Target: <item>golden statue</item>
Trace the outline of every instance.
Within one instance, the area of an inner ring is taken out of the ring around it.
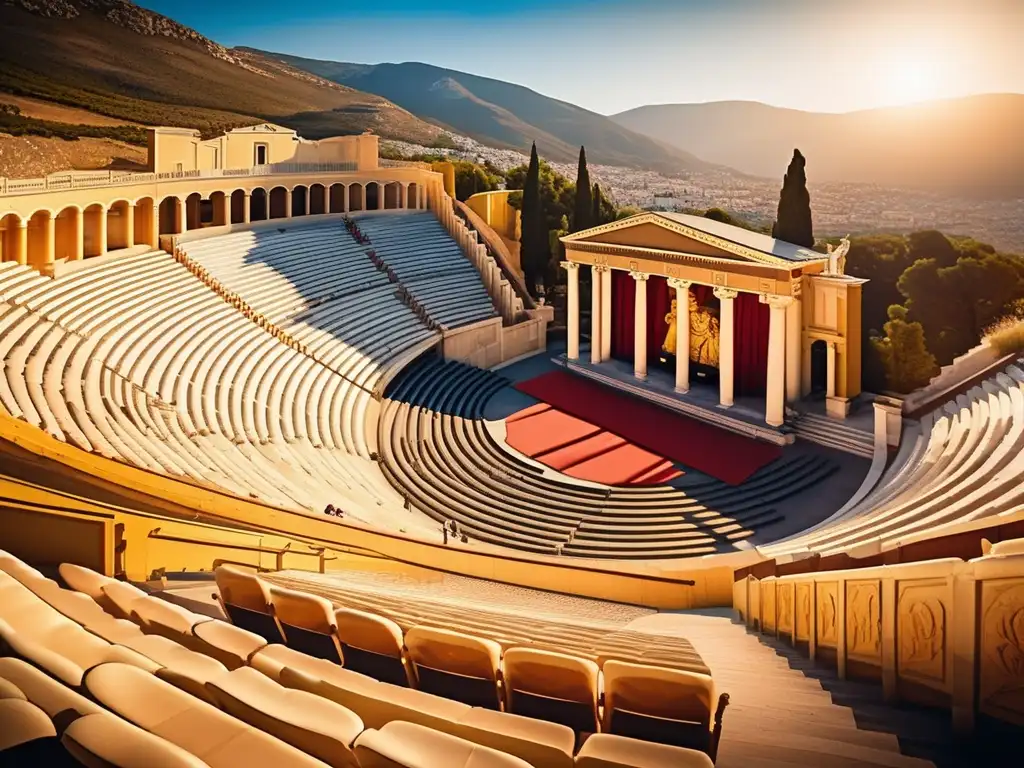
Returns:
[[[691,362],[718,368],[719,358],[719,320],[707,307],[698,307],[694,294],[689,292],[690,350],[689,354]],[[674,298],[671,302],[671,310],[665,317],[668,330],[662,348],[665,353],[676,355],[676,326],[678,313],[677,302]]]

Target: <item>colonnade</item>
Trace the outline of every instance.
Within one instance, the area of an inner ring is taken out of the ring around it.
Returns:
[[[67,206],[57,209],[43,208],[26,217],[13,212],[0,216],[0,260],[34,267],[43,274],[52,274],[56,260],[74,261],[106,255],[109,251],[141,245],[158,248],[160,234],[180,234],[203,227],[250,223],[256,221],[310,215],[370,210],[427,209],[426,185],[414,181],[364,181],[260,186],[247,189],[231,189],[185,195],[175,194]]]
[[[770,426],[779,427],[785,422],[785,404],[801,398],[801,314],[799,297],[761,293],[758,299],[769,307],[769,330],[765,404],[766,421]],[[599,364],[611,359],[612,269],[605,265],[593,265],[591,269],[591,321],[590,364]],[[740,292],[733,288],[714,286],[713,293],[719,301],[719,407],[728,408],[734,406],[735,360],[735,302]],[[689,292],[694,281],[672,277],[667,283],[675,292],[677,310],[676,325],[676,362],[674,390],[683,395],[690,390],[690,339]],[[634,282],[634,377],[642,381],[648,376],[647,343],[647,284],[650,274],[631,269],[630,274]],[[567,270],[567,328],[568,334],[567,355],[570,360],[580,360],[579,290],[579,263],[564,261],[561,266]],[[834,363],[830,361],[829,370],[830,380],[829,391],[834,393]]]

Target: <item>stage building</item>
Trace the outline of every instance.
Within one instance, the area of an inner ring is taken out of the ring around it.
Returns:
[[[746,432],[740,420],[727,414],[742,399],[748,422],[752,403],[762,416],[761,436],[782,437],[788,409],[813,393],[824,395],[828,415],[844,419],[861,389],[861,291],[864,280],[842,274],[842,259],[709,219],[686,214],[650,212],[563,237],[568,278],[568,345],[565,363],[572,369],[616,383],[636,394]],[[589,267],[591,318],[590,347],[580,352],[580,267]],[[672,378],[656,381],[656,367],[667,368]],[[624,364],[632,364],[632,376],[623,377]]]

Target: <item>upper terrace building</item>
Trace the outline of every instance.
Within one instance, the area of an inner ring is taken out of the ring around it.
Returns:
[[[66,264],[136,245],[159,246],[160,235],[179,235],[195,229],[304,215],[382,209],[427,208],[429,196],[443,194],[442,176],[421,163],[382,168],[378,160],[378,137],[371,134],[308,141],[286,128],[265,124],[231,131],[214,139],[202,140],[197,131],[173,128],[150,128],[147,173],[65,172],[42,179],[0,179],[0,260],[30,265],[49,276]]]

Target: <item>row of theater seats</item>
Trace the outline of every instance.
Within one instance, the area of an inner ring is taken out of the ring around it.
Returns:
[[[479,273],[433,214],[425,212],[387,216],[367,216],[355,219],[360,231],[370,238],[370,246],[379,261],[395,275],[401,284],[434,322],[444,328],[452,328],[492,318],[497,314]]]
[[[901,538],[943,525],[1005,514],[1020,509],[1024,495],[1019,479],[1024,463],[1024,372],[1017,362],[914,423],[908,421],[898,453],[875,488],[838,520],[782,542],[758,549],[767,556],[774,557],[813,550],[826,555]]]
[[[5,735],[0,759],[47,750],[54,758],[40,764],[62,764],[55,757],[79,759],[87,765],[156,766],[349,766],[400,768],[517,768],[572,765],[608,768],[650,768],[712,765],[706,753],[606,734],[591,735],[575,755],[575,734],[566,727],[511,714],[470,707],[419,691],[383,683],[284,645],[272,644],[247,631],[188,611],[80,567],[61,565],[62,579],[84,591],[65,589],[13,557],[0,553],[0,639],[5,658],[0,660],[0,696],[24,702],[12,715],[0,704],[0,729]],[[62,735],[63,748],[53,742]]]
[[[372,400],[372,371],[379,375],[403,351],[386,341],[363,347],[332,338],[336,349],[327,366],[299,353],[249,321],[214,294],[167,253],[154,250],[87,267],[51,281],[15,264],[0,269],[0,356],[5,366],[0,382],[0,407],[76,447],[151,470],[219,487],[272,504],[320,512],[328,503],[350,508],[349,517],[391,528],[434,529],[422,516],[408,512],[369,459],[364,421]],[[366,387],[355,386],[346,376],[363,377]]]
[[[734,543],[782,519],[785,499],[820,482],[837,468],[835,464],[822,456],[807,456],[775,462],[737,488],[709,478],[689,485],[685,490],[666,487],[600,489],[552,479],[501,448],[484,423],[484,409],[490,397],[510,383],[492,372],[427,356],[405,370],[386,393],[378,430],[378,442],[384,474],[412,500],[414,506],[439,521],[456,520],[471,539],[540,553],[609,558],[668,558],[710,554],[733,547]]]

